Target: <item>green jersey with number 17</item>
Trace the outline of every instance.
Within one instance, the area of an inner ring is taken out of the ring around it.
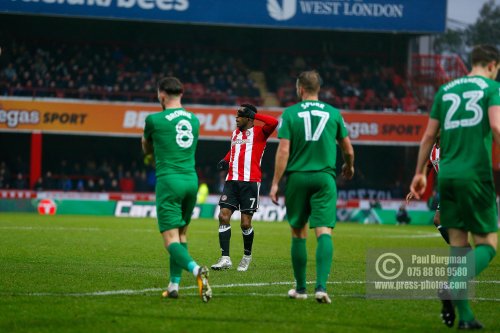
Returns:
[[[430,117],[439,121],[441,130],[440,147],[440,168],[439,177],[449,179],[492,180],[492,134],[488,114],[489,106],[500,105],[500,86],[497,82],[481,76],[469,76],[459,78],[441,86],[435,98]]]
[[[195,114],[189,112],[182,108],[175,108],[171,109],[166,109],[161,112],[148,115],[145,120],[144,138],[148,140],[152,140],[154,149],[157,177],[168,174],[184,174],[195,173],[195,153],[197,145],[199,133],[199,121]]]
[[[281,118],[278,131],[278,138],[281,138],[290,140],[290,152],[286,172],[301,172],[320,171],[329,173],[335,176],[336,164],[336,140],[344,138],[349,134],[339,110],[328,104],[320,101],[310,100],[305,100],[285,109]]]

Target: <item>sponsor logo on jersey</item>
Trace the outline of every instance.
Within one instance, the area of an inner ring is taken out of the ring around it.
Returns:
[[[252,142],[252,140],[250,139],[236,139],[232,141],[232,146],[238,144],[248,144]]]

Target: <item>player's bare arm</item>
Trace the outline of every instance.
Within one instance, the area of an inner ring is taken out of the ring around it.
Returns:
[[[411,192],[415,198],[420,199],[420,197],[424,192],[426,188],[427,182],[426,176],[427,160],[439,130],[440,124],[438,120],[430,118],[425,132],[421,141],[418,156],[417,164],[414,177],[411,184],[410,189]]]
[[[286,139],[281,139],[276,153],[275,164],[275,169],[271,187],[270,194],[271,199],[274,204],[278,205],[278,195],[277,197],[279,183],[287,167],[290,150],[290,140]]]
[[[500,145],[500,106],[497,105],[489,107],[488,111],[488,115],[490,124],[492,130],[493,138],[497,145]]]
[[[154,151],[152,142],[148,140],[143,137],[142,138],[141,142],[142,144],[142,148],[145,155],[153,154]]]
[[[344,163],[342,167],[342,175],[344,178],[349,180],[353,178],[354,174],[354,150],[349,137],[347,135],[346,137],[340,140],[338,140],[339,145],[342,151],[342,152]]]

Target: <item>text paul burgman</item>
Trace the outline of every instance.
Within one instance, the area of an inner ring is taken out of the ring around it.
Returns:
[[[444,264],[446,265],[451,264],[466,264],[467,260],[466,256],[442,256],[431,254],[425,255],[411,255],[411,264]]]

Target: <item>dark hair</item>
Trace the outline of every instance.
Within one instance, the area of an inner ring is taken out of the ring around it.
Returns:
[[[256,113],[257,113],[257,110],[255,106],[251,104],[247,103],[244,103],[240,105],[240,108],[247,108]]]
[[[473,49],[471,53],[471,59],[472,65],[478,65],[485,66],[492,61],[495,61],[496,63],[500,63],[500,53],[496,47],[492,45],[484,44],[476,45]]]
[[[160,79],[157,85],[158,90],[166,93],[170,95],[181,95],[183,92],[183,86],[181,82],[178,78],[174,77],[165,77],[161,79]]]
[[[318,93],[320,89],[322,82],[322,80],[318,72],[314,70],[310,70],[312,71],[305,71],[299,74],[298,78],[297,79],[298,83],[306,92],[311,93]]]

